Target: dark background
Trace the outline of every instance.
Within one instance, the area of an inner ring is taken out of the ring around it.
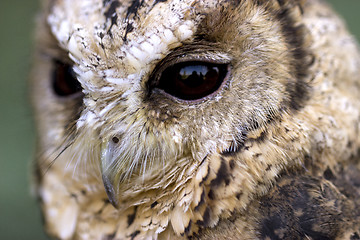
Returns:
[[[32,30],[34,26],[34,17],[39,7],[38,0],[1,0],[0,7],[0,129],[0,239],[5,240],[47,239],[42,230],[41,218],[38,207],[30,192],[30,168],[34,154],[34,142],[35,134],[32,125],[32,120],[27,95],[27,74],[29,69],[32,41]],[[360,1],[352,0],[333,0],[329,1],[340,14],[346,19],[351,32],[360,39],[360,17],[358,13],[360,9]]]

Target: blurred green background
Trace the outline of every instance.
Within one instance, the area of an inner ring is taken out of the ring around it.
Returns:
[[[0,240],[23,240],[34,239],[38,240],[47,239],[43,233],[41,219],[38,207],[35,201],[31,196],[29,188],[30,176],[30,168],[34,152],[34,132],[32,125],[31,113],[28,102],[26,88],[27,73],[29,69],[32,41],[32,30],[34,26],[34,17],[39,7],[38,0],[1,0],[0,9],[0,123]],[[360,13],[360,0],[333,0],[329,1],[346,20],[351,31],[360,39]]]

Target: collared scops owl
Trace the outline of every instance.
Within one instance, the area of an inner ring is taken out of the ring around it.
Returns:
[[[34,167],[35,185],[44,218],[44,228],[53,239],[95,240],[196,239],[360,239],[360,55],[356,41],[348,32],[343,22],[324,1],[318,0],[45,0],[37,23],[35,52],[30,88],[38,136],[36,162]]]

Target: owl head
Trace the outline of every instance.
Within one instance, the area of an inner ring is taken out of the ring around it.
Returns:
[[[342,55],[332,49],[337,45],[327,39],[334,33],[322,33],[322,21],[317,25],[311,21],[317,17],[313,6],[317,4],[294,0],[277,1],[233,0],[146,0],[138,1],[95,0],[83,1],[57,0],[44,3],[44,14],[40,20],[37,62],[35,66],[32,90],[39,131],[39,168],[43,176],[48,171],[55,171],[72,179],[71,187],[85,184],[95,192],[106,193],[109,200],[116,208],[163,201],[172,206],[181,206],[184,212],[200,203],[203,191],[207,193],[207,204],[224,193],[227,197],[224,205],[210,208],[213,215],[218,215],[226,209],[234,210],[237,201],[241,202],[240,207],[245,207],[253,196],[265,193],[273,181],[285,171],[296,169],[318,172],[323,162],[336,163],[339,155],[345,160],[353,153],[355,145],[344,147],[350,140],[360,142],[350,133],[359,130],[358,87],[346,90],[356,101],[331,88],[337,85],[341,90],[351,83],[355,67],[340,72],[333,71],[349,64],[348,57],[341,63],[331,61],[327,54]],[[347,104],[348,108],[337,111],[339,104]],[[331,141],[339,143],[330,152]],[[220,186],[227,187],[226,193],[219,190]],[[352,49],[355,45],[349,44],[343,48]],[[212,190],[215,197],[208,194]],[[200,186],[200,191],[193,190]]]

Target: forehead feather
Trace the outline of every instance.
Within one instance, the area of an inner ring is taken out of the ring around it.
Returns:
[[[222,1],[170,0],[161,0],[141,1],[137,0],[127,1],[101,0],[89,0],[77,1],[75,5],[73,0],[57,0],[54,5],[47,19],[53,33],[59,42],[60,46],[69,52],[70,57],[83,72],[92,71],[104,79],[117,79],[123,79],[130,75],[146,72],[151,62],[162,59],[173,48],[180,46],[182,42],[189,40],[194,36],[197,25],[203,17],[200,13],[207,9],[213,9]]]

